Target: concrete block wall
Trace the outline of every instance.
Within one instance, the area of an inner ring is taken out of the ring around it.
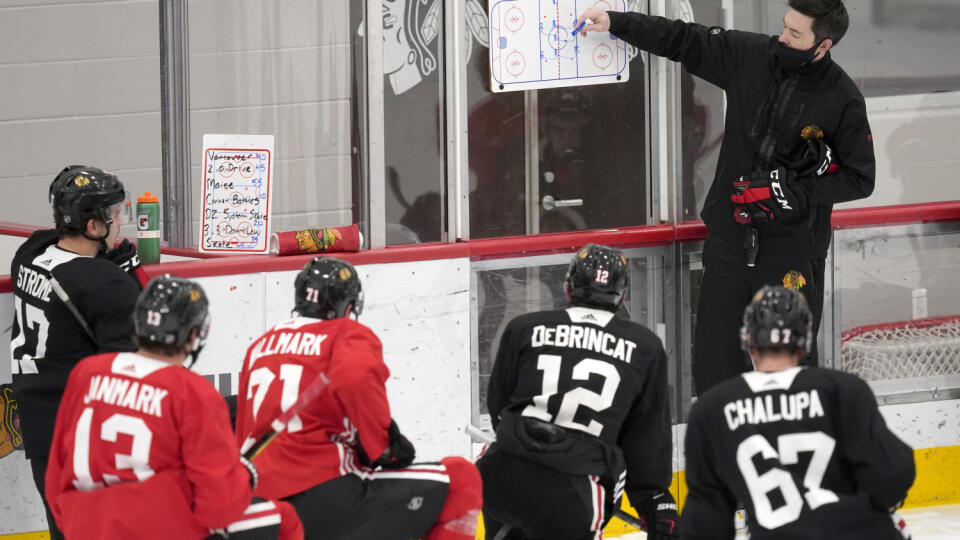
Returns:
[[[0,0],[0,145],[5,165],[0,170],[0,189],[17,195],[0,199],[0,220],[45,226],[53,220],[45,199],[50,180],[67,163],[82,163],[99,166],[119,175],[131,193],[162,192],[160,95],[159,8],[155,0],[115,1]],[[189,3],[190,26],[191,122],[195,230],[199,218],[201,141],[204,133],[274,134],[277,140],[272,214],[278,231],[299,226],[331,226],[351,223],[350,87],[351,83],[349,1],[269,0],[194,0]]]

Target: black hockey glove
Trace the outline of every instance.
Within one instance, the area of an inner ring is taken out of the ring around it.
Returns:
[[[806,198],[802,191],[791,187],[792,183],[796,176],[794,172],[784,167],[767,171],[761,171],[740,177],[739,181],[733,182],[733,194],[730,199],[738,208],[734,218],[741,223],[752,221],[759,223],[765,223],[775,221],[787,213],[797,210],[806,206]],[[740,208],[744,209],[753,219],[744,221],[740,218]]]
[[[834,161],[834,155],[832,149],[820,138],[808,139],[804,141],[804,149],[801,158],[791,163],[788,168],[796,173],[797,178],[819,177],[835,172],[839,167]]]
[[[138,284],[141,290],[144,288],[149,280],[144,270],[142,269],[140,260],[136,250],[136,246],[125,238],[118,246],[105,252],[104,258],[114,263],[122,270],[130,275]]]
[[[401,468],[409,466],[413,461],[415,457],[415,449],[411,442],[401,433],[397,424],[393,419],[389,427],[389,447],[372,465],[387,468]]]
[[[250,476],[250,484],[252,490],[256,490],[258,484],[259,478],[258,471],[255,465],[249,460],[242,456],[239,457],[240,461],[242,465],[246,468]]]
[[[639,503],[631,501],[638,512],[639,518],[647,530],[647,540],[662,540],[680,538],[678,526],[679,518],[675,501],[670,491],[653,491]]]

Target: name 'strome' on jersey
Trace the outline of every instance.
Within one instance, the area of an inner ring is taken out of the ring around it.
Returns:
[[[548,327],[544,325],[535,326],[532,331],[531,342],[532,347],[551,346],[576,348],[588,350],[609,356],[625,362],[629,361],[636,346],[635,342],[623,339],[596,328],[573,325],[560,324],[555,327]]]
[[[157,388],[148,384],[132,381],[128,379],[97,375],[91,378],[88,392],[83,398],[85,405],[93,401],[100,401],[107,404],[123,407],[162,418],[162,401],[168,394],[168,390]]]
[[[321,355],[321,344],[328,336],[324,334],[320,334],[301,332],[281,332],[277,334],[272,333],[258,341],[251,352],[248,364],[252,365],[259,358],[276,354],[306,355],[317,356]]]
[[[25,266],[21,266],[18,273],[16,287],[22,291],[32,296],[45,302],[49,302],[50,284],[48,279],[43,275]]]
[[[730,430],[734,431],[741,426],[747,424],[769,423],[783,421],[798,421],[806,418],[824,417],[824,411],[817,390],[803,391],[793,394],[780,394],[778,400],[772,395],[741,399],[727,403],[723,409]]]

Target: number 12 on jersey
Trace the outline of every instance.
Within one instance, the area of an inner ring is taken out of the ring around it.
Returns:
[[[548,402],[551,397],[558,394],[559,389],[561,366],[563,358],[559,355],[541,354],[538,358],[537,369],[544,373],[541,393],[533,398],[533,404],[529,405],[523,410],[522,415],[539,419],[560,426],[588,433],[599,437],[604,425],[592,418],[587,425],[574,421],[579,406],[583,406],[594,411],[601,412],[612,406],[621,379],[617,369],[609,363],[594,359],[588,358],[579,361],[573,368],[572,377],[573,381],[586,381],[594,374],[603,376],[603,384],[599,394],[582,387],[577,387],[565,392],[558,411],[555,416],[548,411]]]

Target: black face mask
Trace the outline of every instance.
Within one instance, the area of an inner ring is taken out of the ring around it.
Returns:
[[[780,63],[784,70],[790,72],[795,71],[802,67],[811,63],[815,58],[817,49],[823,41],[821,41],[808,50],[799,50],[791,48],[781,42],[778,43],[777,53]]]

